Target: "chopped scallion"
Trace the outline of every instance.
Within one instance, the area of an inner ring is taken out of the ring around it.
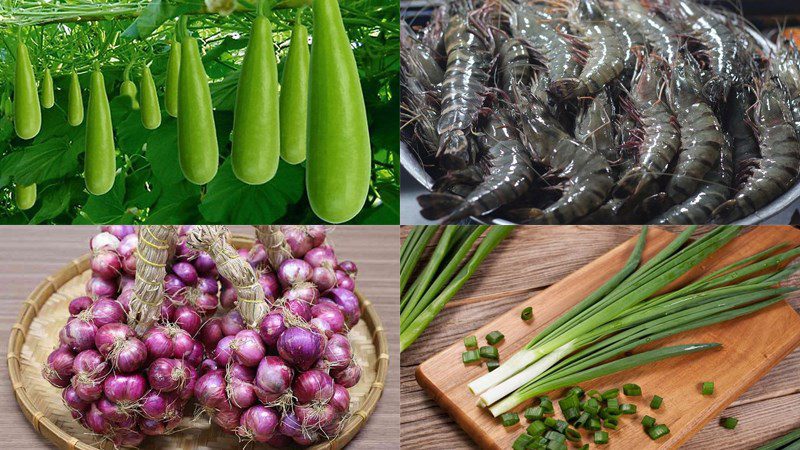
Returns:
[[[501,421],[504,427],[507,427],[512,426],[520,422],[519,415],[516,413],[506,413],[501,416]]]
[[[474,350],[470,350],[462,353],[462,360],[464,364],[469,364],[474,363],[480,361],[480,355],[478,351]]]
[[[657,395],[654,395],[652,401],[651,399],[650,408],[656,410],[660,408],[662,404],[663,400],[663,398]]]
[[[738,423],[738,419],[731,417],[727,417],[729,418],[724,418],[722,422],[722,426],[727,429],[735,429]]]
[[[527,427],[526,431],[529,435],[534,436],[538,436],[543,434],[547,429],[547,428],[543,422],[539,420],[535,420]]]
[[[575,396],[577,399],[581,399],[584,395],[584,390],[578,386],[573,386],[566,394],[567,397],[571,396]]]
[[[478,347],[477,337],[473,335],[472,336],[468,336],[464,338],[464,342],[466,349],[470,349]]]
[[[540,420],[544,417],[544,409],[540,406],[531,407],[526,409],[524,413],[525,418],[531,422],[535,421]]]
[[[619,389],[615,388],[606,391],[602,393],[601,397],[605,400],[607,400],[618,397],[619,393]]]
[[[652,427],[647,430],[648,434],[652,440],[656,440],[670,433],[669,429],[665,424],[660,424]]]
[[[585,403],[583,409],[587,412],[592,415],[596,415],[598,414],[600,409],[600,405],[598,401],[594,398],[589,398]]]
[[[555,429],[557,424],[555,419],[552,417],[547,417],[546,419],[545,417],[544,423],[547,427],[551,429]]]
[[[486,340],[490,345],[494,345],[504,339],[504,335],[500,332],[498,331],[493,331],[486,335]]]
[[[705,395],[712,395],[714,392],[714,383],[712,382],[704,382],[702,385],[702,394]]]
[[[566,422],[562,420],[556,420],[556,425],[554,429],[556,431],[560,433],[564,433],[564,429],[565,431],[568,427],[570,425]]]
[[[578,442],[581,440],[581,436],[579,432],[574,429],[570,428],[566,428],[565,433],[566,439],[572,442]]]
[[[609,414],[613,415],[617,415],[620,413],[619,400],[615,398],[614,398],[607,400],[607,404],[606,409]]]
[[[591,416],[588,412],[583,412],[575,422],[574,425],[577,428],[584,427],[585,425],[589,420]]]
[[[479,350],[480,357],[495,360],[499,359],[499,353],[496,347],[489,346],[482,346]]]
[[[500,363],[497,361],[493,360],[487,362],[487,368],[490,373],[492,371],[499,367]]]
[[[607,444],[608,442],[608,433],[604,431],[596,431],[594,434],[594,443],[597,444]]]
[[[642,391],[640,386],[636,384],[632,383],[627,384],[623,385],[623,393],[627,396],[640,396],[642,395]]]
[[[655,418],[652,417],[648,415],[645,415],[641,422],[641,423],[644,427],[649,429],[655,425]]]
[[[623,404],[620,406],[620,410],[621,414],[635,414],[637,411],[637,406],[634,404]]]
[[[590,418],[588,422],[586,423],[585,428],[592,431],[597,431],[601,429],[601,424],[600,419],[596,418]]]
[[[526,434],[522,434],[516,439],[512,445],[512,450],[525,450],[528,444],[535,442],[535,438],[533,436]]]
[[[521,318],[523,321],[527,321],[531,319],[533,315],[532,307],[527,307],[522,310],[521,314]]]
[[[543,409],[546,414],[550,414],[554,413],[554,408],[551,400],[547,396],[544,396],[540,397],[540,405]]]
[[[617,418],[611,418],[604,420],[603,425],[606,428],[610,429],[617,430],[619,426],[619,422]]]

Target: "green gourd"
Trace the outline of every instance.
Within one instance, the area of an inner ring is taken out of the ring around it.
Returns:
[[[120,95],[129,97],[131,101],[131,106],[133,110],[139,110],[140,106],[137,97],[137,89],[135,84],[126,77],[126,79],[122,83],[120,87]]]
[[[314,212],[322,219],[332,223],[340,223],[352,219],[363,207],[369,189],[371,170],[371,151],[366,111],[357,68],[351,45],[343,24],[337,0],[313,0],[314,30],[310,60],[307,161],[306,182],[309,201]]]
[[[109,191],[113,186],[115,177],[116,165],[112,123],[108,98],[106,93],[103,74],[97,65],[91,75],[86,123],[86,144],[84,173],[87,190],[94,195],[101,195]]]
[[[270,23],[266,17],[258,15],[253,22],[250,39],[245,55],[238,85],[232,135],[232,166],[235,176],[244,183],[255,185],[265,183],[274,177],[278,166],[280,154],[280,132],[277,67],[272,38]]]
[[[21,210],[27,210],[33,207],[37,198],[37,185],[34,183],[27,186],[19,185],[20,184],[15,185],[15,189],[14,196],[17,207]]]
[[[55,102],[54,97],[54,93],[53,80],[49,68],[45,69],[41,87],[42,88],[41,97],[41,105],[46,109],[53,107]]]
[[[24,43],[20,42],[17,48],[17,55],[15,71],[14,96],[14,120],[15,130],[18,136],[23,139],[32,139],[38,134],[41,128],[41,112],[39,98],[33,69],[27,47]]]
[[[281,156],[288,164],[298,164],[306,159],[308,90],[309,60],[308,31],[300,22],[298,12],[298,19],[293,27],[288,54],[284,67],[281,81],[280,100],[280,126]]]
[[[161,123],[161,112],[157,93],[154,81],[149,66],[144,66],[142,76],[140,83],[141,99],[141,119],[144,127],[151,130],[158,128]]]
[[[180,71],[181,57],[181,46],[179,42],[173,41],[170,48],[167,70],[167,74],[165,90],[165,108],[168,114],[173,117],[178,117],[178,88]]]
[[[207,76],[205,72],[196,39],[186,36],[181,43],[181,58],[178,97],[178,150],[180,167],[187,180],[198,185],[206,184],[215,177],[218,167],[218,146],[213,112],[213,108]]]
[[[82,99],[82,91],[77,73],[73,70],[71,74],[70,86],[68,93],[68,109],[67,113],[68,117],[68,121],[71,126],[78,126],[83,122],[84,116],[84,107]]]

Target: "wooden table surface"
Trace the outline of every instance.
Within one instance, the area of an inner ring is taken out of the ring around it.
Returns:
[[[384,391],[375,411],[366,424],[348,447],[353,449],[398,448],[400,431],[399,420],[399,299],[397,294],[399,285],[399,248],[397,227],[385,226],[338,226],[329,235],[339,258],[355,260],[359,268],[357,284],[361,292],[375,304],[387,332],[390,350],[390,367]],[[71,260],[87,252],[89,238],[99,230],[95,227],[61,226],[6,227],[0,227],[0,334],[3,355],[6,355],[10,328],[15,322],[22,302],[45,277],[59,269]],[[13,395],[6,365],[0,365],[0,428],[2,435],[0,448],[18,450],[56,448],[39,435],[27,421],[20,410]],[[249,227],[230,227],[236,233],[254,235]]]
[[[417,384],[413,374],[417,365],[487,322],[638,233],[641,228],[634,226],[557,226],[553,227],[518,227],[485,261],[459,293],[454,297],[414,344],[401,355],[401,436],[403,448],[473,449],[476,445]],[[799,347],[724,411],[720,416],[739,418],[736,430],[723,429],[715,418],[682,448],[699,450],[720,449],[751,449],[800,425],[800,349]],[[800,312],[800,294],[789,299],[792,306]],[[409,227],[402,227],[401,236],[405,238]],[[680,231],[675,227],[667,227],[673,231]],[[502,253],[504,258],[495,257]]]

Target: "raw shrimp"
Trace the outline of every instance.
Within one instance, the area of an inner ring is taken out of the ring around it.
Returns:
[[[771,202],[789,189],[797,177],[800,166],[800,141],[791,123],[790,114],[783,100],[781,89],[774,80],[772,74],[768,72],[757,93],[756,118],[761,156],[756,168],[737,194],[714,211],[715,217],[726,222],[737,220],[750,215]]]
[[[625,55],[623,48],[623,42],[617,34],[614,26],[607,22],[604,13],[596,0],[579,0],[578,11],[578,18],[575,22],[577,27],[582,33],[581,39],[588,48],[588,56],[579,76],[572,78],[553,78],[550,87],[550,91],[556,98],[564,100],[577,98],[593,94],[599,91],[607,84],[618,77],[624,69]]]
[[[800,137],[800,52],[794,40],[790,39],[783,39],[780,46],[778,54],[778,62],[774,69],[775,74],[780,81],[785,93],[785,98],[788,103],[790,111],[792,115],[792,121],[796,131]]]
[[[401,61],[407,69],[411,77],[418,78],[425,86],[429,90],[442,83],[444,79],[444,72],[436,61],[430,48],[420,42],[415,33],[405,21],[401,21]]]
[[[639,30],[626,18],[614,10],[608,10],[605,12],[607,20],[614,28],[621,41],[624,54],[624,70],[620,77],[624,85],[628,85],[629,80],[636,68],[637,61],[636,48],[643,47],[646,45],[646,40]]]
[[[478,22],[467,11],[461,11],[450,17],[445,37],[448,58],[447,67],[442,88],[441,116],[436,129],[441,136],[437,154],[443,167],[449,170],[463,169],[474,160],[475,156],[470,150],[467,138],[470,129],[476,120],[486,95],[492,57],[490,51],[495,47],[491,40],[491,35],[479,26]]]
[[[675,114],[681,130],[681,149],[672,175],[666,187],[666,194],[675,203],[683,202],[693,194],[709,170],[711,170],[719,159],[721,147],[725,144],[725,139],[716,116],[702,94],[702,84],[699,65],[691,55],[681,52],[676,58],[672,70],[668,97],[670,105]]]
[[[643,58],[642,67],[634,78],[634,84],[627,107],[639,126],[633,143],[625,143],[638,149],[638,163],[626,172],[618,183],[614,191],[615,197],[622,198],[642,193],[645,187],[656,180],[665,170],[669,163],[677,153],[680,146],[680,133],[674,116],[662,98],[664,80],[663,71],[657,55]]]
[[[512,36],[523,39],[543,55],[549,79],[573,78],[578,76],[581,70],[580,55],[585,53],[585,48],[574,39],[570,38],[567,32],[559,22],[535,7],[510,1],[503,1],[502,5],[505,13],[507,15]]]
[[[732,90],[728,100],[723,122],[724,128],[730,135],[733,152],[734,186],[740,186],[751,176],[760,156],[757,140],[754,133],[754,121],[752,117],[751,108],[755,102],[755,96],[751,88],[744,86],[738,86]]]
[[[501,111],[495,111],[477,139],[486,152],[480,163],[483,171],[482,181],[466,197],[443,193],[435,193],[418,197],[418,202],[422,208],[421,215],[429,220],[436,220],[444,218],[444,222],[452,223],[471,216],[481,216],[517,199],[528,191],[534,181],[534,171],[527,153],[519,138],[509,115]],[[439,190],[455,183],[463,184],[463,180],[474,180],[477,173],[473,168],[468,168],[446,177],[450,179],[437,183]]]
[[[691,30],[692,37],[699,42],[702,48],[699,52],[708,63],[707,66],[711,73],[710,79],[705,83],[704,90],[706,97],[715,104],[721,104],[727,98],[731,88],[740,82],[740,66],[738,62],[740,58],[741,47],[733,30],[726,24],[724,20],[718,17],[709,9],[686,0],[670,0],[675,3],[675,8],[670,8],[667,13],[674,11],[676,20]]]
[[[645,39],[649,47],[666,62],[671,65],[678,53],[679,49],[678,33],[669,23],[643,6],[639,0],[613,0],[612,4],[615,11],[622,16],[628,19],[630,23],[634,25]]]
[[[514,38],[509,38],[503,42],[499,50],[497,74],[499,79],[495,84],[502,90],[509,94],[513,98],[517,89],[529,84],[532,78],[533,69],[530,51],[528,46],[522,39]]]
[[[729,138],[720,149],[720,154],[714,167],[706,176],[705,180],[691,197],[679,204],[675,205],[652,221],[655,224],[663,224],[682,225],[707,223],[711,218],[713,211],[730,197],[731,191],[730,184],[733,178],[733,170],[732,151]]]
[[[440,6],[434,10],[428,23],[421,31],[419,37],[420,41],[433,51],[433,55],[440,64],[443,68],[446,61],[446,51],[444,37],[444,31],[447,25],[446,6]]]
[[[612,118],[613,114],[611,102],[606,89],[597,93],[594,98],[582,101],[576,119],[574,136],[578,140],[602,155],[610,164],[619,160],[619,156]]]
[[[555,118],[551,116],[546,107],[535,98],[531,97],[517,105],[517,111],[521,124],[522,140],[531,151],[535,161],[540,161],[550,168],[551,172],[565,180],[565,190],[560,199],[545,209],[528,209],[526,222],[533,224],[565,224],[572,223],[596,210],[604,203],[614,183],[608,162],[597,152],[573,138],[562,129]]]

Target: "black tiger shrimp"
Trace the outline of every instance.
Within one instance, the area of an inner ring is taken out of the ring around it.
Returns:
[[[449,20],[445,35],[445,42],[448,58],[444,81],[442,87],[441,115],[436,128],[441,137],[437,154],[444,169],[462,169],[475,159],[474,153],[470,152],[467,136],[470,129],[476,121],[486,95],[494,45],[490,33],[482,27],[475,15],[467,10],[467,5],[452,4],[450,8],[456,10]]]
[[[725,143],[725,138],[718,120],[702,93],[701,69],[693,57],[682,51],[676,58],[671,74],[668,95],[669,102],[681,130],[681,148],[671,177],[666,185],[666,194],[675,203],[682,202],[691,196],[705,177],[706,173],[714,167],[720,156],[720,149]]]
[[[601,154],[611,165],[619,160],[619,155],[614,128],[612,103],[608,94],[608,90],[604,89],[597,93],[594,98],[582,100],[575,122],[574,138]]]
[[[726,108],[723,118],[723,125],[730,135],[733,152],[733,166],[734,170],[733,185],[740,186],[751,176],[760,156],[758,142],[754,132],[754,122],[751,107],[755,102],[755,94],[749,86],[737,86],[732,90],[726,103]]]
[[[417,200],[422,208],[421,213],[426,219],[433,220],[443,219],[447,223],[452,223],[471,216],[481,216],[512,202],[526,193],[534,182],[534,170],[527,152],[520,140],[510,115],[503,111],[497,111],[490,116],[486,125],[476,137],[484,152],[479,165],[449,174],[438,183],[437,189],[447,189],[449,183],[480,182],[464,197],[446,193],[436,193],[420,196]]]
[[[757,88],[756,119],[761,157],[753,173],[733,198],[724,203],[713,212],[717,219],[727,222],[740,219],[753,213],[771,202],[789,189],[796,179],[800,168],[800,141],[795,131],[780,88],[769,71]]]
[[[646,187],[664,173],[668,165],[677,153],[680,146],[680,134],[675,117],[664,100],[663,95],[665,82],[662,64],[658,56],[652,55],[643,57],[640,69],[634,78],[634,85],[628,101],[623,103],[638,124],[634,137],[634,142],[625,144],[637,149],[638,162],[622,176],[614,191],[614,196],[618,198],[641,195]]]
[[[623,43],[614,26],[606,19],[605,14],[597,0],[577,0],[577,18],[572,21],[574,27],[581,32],[580,40],[588,49],[584,64],[580,73],[577,77],[560,78],[552,78],[549,90],[556,98],[564,100],[578,98],[596,93],[622,73],[625,62],[625,52],[623,48]]]
[[[785,97],[792,115],[792,121],[796,131],[800,137],[800,50],[794,40],[790,39],[782,39],[779,46],[777,63],[774,67],[774,72],[776,76],[780,81],[784,91]]]
[[[403,21],[400,28],[401,58],[401,62],[408,73],[408,77],[418,78],[429,91],[442,83],[444,79],[444,72],[435,59],[432,50],[418,39],[415,33],[407,23]]]
[[[634,25],[645,39],[650,49],[668,64],[672,64],[673,60],[677,56],[680,46],[678,38],[678,33],[669,23],[654,12],[643,6],[640,0],[612,0],[610,3],[615,11]]]
[[[730,185],[733,178],[733,157],[730,138],[726,137],[725,143],[720,149],[720,154],[714,168],[707,174],[705,179],[696,191],[687,199],[681,203],[673,206],[650,223],[668,225],[683,225],[707,223],[711,218],[714,210],[726,201],[731,195]]]
[[[517,114],[521,123],[521,135],[523,142],[531,151],[534,161],[538,161],[549,167],[551,172],[560,178],[565,179],[563,195],[554,203],[545,209],[534,208],[526,211],[524,221],[531,224],[566,224],[573,223],[597,209],[604,203],[614,183],[609,164],[600,154],[572,137],[561,128],[557,120],[551,116],[547,108],[535,97],[531,96],[517,105]]]

